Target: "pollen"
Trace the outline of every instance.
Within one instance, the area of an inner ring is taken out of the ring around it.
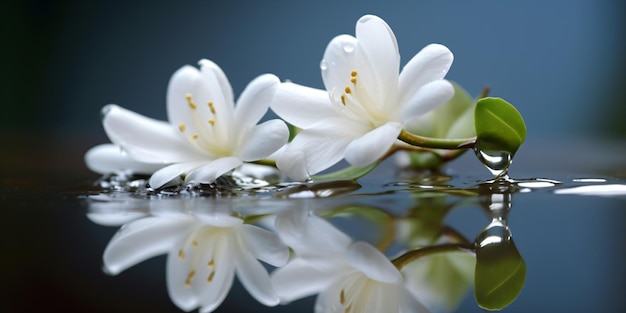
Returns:
[[[208,105],[212,114],[215,115],[216,113],[216,111],[214,105],[212,101],[210,101],[209,100]]]
[[[184,132],[186,128],[186,125],[183,123],[181,123],[178,128],[179,128],[180,132]]]
[[[214,265],[214,260],[212,259],[208,262],[207,266],[209,267],[213,267]]]
[[[184,260],[185,258],[185,254],[183,250],[181,248],[178,253],[178,255],[179,259]]]
[[[349,86],[346,86],[344,90],[346,94],[350,94],[351,92],[351,90]]]
[[[198,139],[199,135],[196,133],[192,135],[193,140],[194,139]]]
[[[192,99],[192,95],[189,93],[187,93],[186,96],[185,96],[189,106],[192,110],[195,110],[197,106],[196,105]]]
[[[185,281],[185,285],[186,287],[190,287],[191,285],[191,280],[195,275],[196,274],[195,270],[191,270],[188,275]]]
[[[213,127],[215,125],[215,121],[212,117],[211,119],[208,119],[208,123],[212,125]]]
[[[193,241],[192,244],[195,248],[196,247],[198,246],[198,242],[197,241]]]
[[[207,279],[207,282],[210,282],[208,283],[212,282],[215,275],[215,271],[212,271],[209,275]]]
[[[351,81],[354,85],[355,83],[356,85],[357,79],[356,77],[352,77],[351,80]]]
[[[345,304],[345,291],[342,289],[340,292],[340,304],[343,305]]]
[[[346,102],[345,95],[341,95],[341,101],[344,106],[346,105]]]
[[[351,77],[356,77],[357,75],[357,71],[353,70],[351,73]]]

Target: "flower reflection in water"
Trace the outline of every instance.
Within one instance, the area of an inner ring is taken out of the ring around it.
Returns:
[[[213,311],[221,304],[230,289],[236,272],[239,280],[252,296],[260,302],[269,306],[278,304],[279,299],[271,285],[268,273],[259,260],[274,266],[280,266],[286,263],[289,256],[288,249],[274,233],[257,226],[244,223],[243,219],[231,215],[230,210],[214,201],[202,201],[208,199],[163,199],[158,201],[149,201],[149,215],[124,224],[108,244],[103,257],[105,269],[112,274],[117,274],[129,267],[156,255],[167,254],[167,284],[171,299],[180,308],[187,311],[199,307],[203,313]],[[107,213],[101,212],[89,216],[97,223],[108,219],[100,217]],[[129,218],[135,215],[131,213],[114,212],[113,216],[124,214]]]
[[[444,177],[429,177],[430,185],[424,180],[386,185],[387,190],[379,194],[358,194],[360,186],[354,182],[342,181],[275,186],[271,189],[261,186],[240,189],[237,194],[209,193],[154,193],[148,189],[130,194],[117,191],[92,197],[88,216],[93,222],[104,225],[123,225],[104,250],[104,268],[114,275],[153,256],[167,254],[167,284],[170,297],[179,308],[188,311],[198,307],[203,312],[213,311],[221,304],[232,286],[235,274],[251,296],[266,306],[289,303],[305,297],[317,295],[315,312],[449,312],[455,310],[471,287],[492,287],[500,281],[515,290],[507,300],[496,299],[495,306],[512,301],[521,290],[525,273],[517,272],[522,278],[511,282],[505,272],[510,270],[513,262],[524,263],[513,243],[508,229],[499,242],[484,247],[479,244],[483,233],[473,243],[444,222],[448,213],[458,207],[479,206],[499,225],[507,225],[507,215],[511,205],[511,193],[521,190],[514,183],[507,181],[486,182],[469,188],[453,188]],[[503,274],[497,277],[484,271],[485,266],[492,266]],[[409,201],[399,201],[398,193],[408,194]],[[476,294],[479,305],[485,300]],[[493,227],[487,227],[486,232],[493,232]]]

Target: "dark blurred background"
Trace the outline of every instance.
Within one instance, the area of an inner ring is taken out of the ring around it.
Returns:
[[[626,139],[626,88],[625,35],[626,7],[621,0],[497,1],[291,1],[285,0],[247,1],[117,1],[64,1],[8,0],[0,3],[1,65],[0,168],[2,211],[8,212],[2,220],[2,284],[13,287],[17,292],[5,294],[17,303],[33,298],[32,306],[21,306],[16,312],[46,308],[51,299],[70,310],[93,311],[96,297],[90,295],[117,288],[117,278],[103,278],[92,267],[100,261],[100,255],[87,254],[72,258],[83,247],[93,243],[101,252],[113,230],[95,244],[89,234],[101,230],[90,227],[82,214],[59,217],[55,210],[85,209],[71,197],[99,176],[87,171],[81,158],[89,147],[108,141],[100,124],[100,108],[109,103],[115,103],[150,117],[165,119],[165,92],[170,75],[181,66],[206,58],[213,60],[224,69],[237,95],[257,75],[268,72],[301,84],[323,88],[319,66],[326,45],[334,36],[345,33],[353,34],[356,21],[364,14],[375,14],[388,21],[398,40],[403,65],[424,46],[433,42],[446,44],[456,56],[447,78],[458,82],[475,96],[488,83],[493,95],[505,98],[522,112],[528,127],[527,145],[581,138],[594,141],[603,138]],[[60,250],[46,242],[76,241],[76,247],[61,247],[67,258],[50,257]],[[96,290],[81,289],[81,284],[91,280],[84,272],[104,281]],[[117,299],[135,310],[154,310],[154,306],[138,304],[129,298]],[[119,304],[97,302],[103,312],[116,310]],[[166,297],[155,302],[157,307],[170,305],[163,310],[174,309]],[[145,279],[144,274],[131,271],[129,281]],[[68,279],[70,288],[57,288],[58,282]],[[34,205],[44,210],[30,220]],[[68,267],[76,267],[77,275],[65,276]],[[165,290],[162,284],[152,287],[162,295]],[[155,273],[162,274],[163,263],[157,263]],[[33,280],[37,285],[26,288]]]

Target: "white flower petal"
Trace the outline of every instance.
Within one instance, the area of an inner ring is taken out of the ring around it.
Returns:
[[[97,173],[104,174],[124,170],[129,170],[135,174],[151,174],[166,165],[163,164],[156,164],[139,162],[132,159],[117,146],[112,144],[103,144],[91,148],[85,155],[85,163],[89,169]]]
[[[289,251],[287,247],[280,239],[277,235],[269,231],[253,225],[242,225],[243,237],[247,251],[258,259],[276,267],[283,266],[289,260]]]
[[[231,215],[229,215],[233,213],[228,211],[224,212],[216,212],[212,212],[207,214],[203,214],[197,213],[194,216],[199,220],[205,224],[216,227],[234,227],[243,224],[243,220],[240,218]]]
[[[197,290],[201,305],[200,312],[210,312],[216,309],[223,301],[226,297],[232,286],[235,272],[234,267],[235,267],[234,260],[237,256],[234,245],[235,243],[234,233],[224,233],[207,239],[211,241],[214,251],[211,255],[206,250],[203,256],[201,264],[198,264],[196,281],[192,281],[192,284],[196,282],[198,283],[192,287],[197,287],[196,292]],[[207,264],[211,261],[213,261],[212,267]],[[228,230],[230,232],[237,230]]]
[[[281,301],[272,286],[269,275],[261,263],[254,258],[251,254],[243,250],[239,250],[235,259],[237,275],[239,280],[249,293],[259,302],[267,306],[275,306]]]
[[[338,273],[321,271],[313,267],[304,260],[296,258],[284,266],[275,270],[271,275],[271,280],[278,295],[283,302],[289,302],[316,294],[327,288],[337,277]]]
[[[345,149],[349,142],[361,136],[369,131],[368,126],[361,124],[342,118],[328,118],[309,128],[300,131],[277,160],[276,159],[278,168],[285,172],[291,179],[302,180],[307,179],[309,175],[315,174],[328,168],[338,162],[343,158]],[[307,174],[306,177],[302,177],[303,172]]]
[[[350,85],[351,73],[352,71],[357,70],[357,59],[356,54],[357,40],[355,37],[348,35],[339,35],[331,40],[325,50],[324,57],[320,64],[323,81],[326,89],[329,92],[334,89],[341,90]]]
[[[294,209],[278,215],[275,221],[275,227],[284,243],[293,249],[298,256],[310,257],[310,255],[335,256],[343,254],[352,241],[351,238],[339,230],[328,221],[318,216],[311,213],[305,209]]]
[[[425,85],[417,91],[405,106],[403,116],[406,122],[417,116],[427,113],[444,104],[454,96],[454,87],[449,81],[441,79],[443,80],[436,80]]]
[[[200,71],[192,66],[186,65],[176,71],[172,76],[169,81],[167,89],[167,99],[166,103],[168,118],[173,128],[183,125],[187,132],[192,134],[200,131],[196,129],[186,95],[191,95],[193,100],[198,101],[193,97],[197,97],[197,89],[201,84],[201,78]],[[178,135],[184,140],[187,140],[180,130]]]
[[[185,183],[210,183],[214,182],[217,178],[230,171],[242,164],[241,158],[233,157],[223,157],[210,162],[206,163],[192,171],[185,179]]]
[[[107,105],[103,110],[103,125],[106,132],[113,143],[121,147],[128,156],[140,162],[168,164],[167,163],[196,161],[205,158],[207,156],[180,138],[175,129],[168,123],[148,118],[115,105]]]
[[[281,83],[271,103],[271,108],[276,114],[287,122],[299,128],[307,128],[325,118],[339,116],[332,105],[327,91],[308,87],[292,83]]]
[[[371,245],[364,242],[354,242],[348,249],[346,259],[349,264],[360,271],[371,279],[379,282],[388,283],[400,283],[402,280],[402,276],[398,269],[387,259],[388,258]]]
[[[154,256],[167,253],[171,248],[187,230],[190,224],[190,219],[165,219],[157,217],[147,217],[130,223],[121,228],[111,240],[104,251],[103,259],[104,265],[108,272],[115,275],[119,273],[127,268]]]
[[[259,121],[266,113],[280,83],[279,79],[274,75],[270,74],[267,74],[259,76],[249,83],[240,96],[235,107],[235,119],[237,122],[237,126],[241,128],[256,125]]]
[[[417,53],[404,67],[399,76],[399,85],[398,89],[399,97],[399,103],[404,104],[408,102],[415,94],[419,89],[428,83],[445,77],[453,61],[453,55],[447,47],[439,44],[430,44]]]
[[[231,86],[229,81],[227,77],[221,68],[216,64],[209,60],[203,59],[199,61],[199,63],[203,69],[210,69],[213,74],[217,80],[219,86],[224,98],[227,102],[234,103],[234,94]]]
[[[393,122],[389,122],[371,131],[359,138],[354,140],[346,147],[345,154],[346,160],[352,165],[358,167],[365,167],[372,164],[384,155],[394,143],[402,128],[402,124]]]
[[[289,130],[286,124],[282,120],[274,119],[255,126],[250,130],[250,134],[241,148],[239,155],[243,161],[256,161],[268,157],[287,143],[289,136]]]
[[[358,48],[359,57],[363,58],[367,65],[359,66],[357,79],[366,86],[370,95],[374,100],[378,104],[394,102],[397,90],[400,61],[400,57],[396,38],[391,29],[383,19],[373,15],[365,15],[359,19],[356,25],[356,36],[358,43]],[[372,73],[364,72],[366,67],[370,69]]]
[[[202,77],[201,84],[197,90],[198,96],[197,102],[198,108],[202,110],[201,116],[206,117],[206,119],[213,118],[214,122],[212,127],[209,123],[201,123],[208,128],[215,128],[216,136],[220,139],[219,143],[224,144],[231,142],[234,138],[231,137],[240,125],[234,125],[234,100],[232,97],[232,89],[222,70],[214,63],[208,60],[204,59],[199,62],[201,66],[200,72]],[[210,102],[214,105],[215,114],[212,113],[208,104]]]
[[[181,175],[190,173],[193,170],[207,163],[207,161],[201,161],[199,162],[179,163],[167,166],[159,170],[152,175],[149,180],[149,184],[151,187],[156,189],[161,187],[173,180],[179,178]]]

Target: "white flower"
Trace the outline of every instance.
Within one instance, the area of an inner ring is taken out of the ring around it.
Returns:
[[[201,60],[199,70],[190,66],[183,67],[173,74],[169,84],[167,94],[167,110],[169,123],[148,118],[114,105],[105,106],[103,124],[109,138],[131,160],[142,163],[156,164],[163,167],[152,175],[149,182],[153,188],[159,188],[170,181],[184,175],[185,182],[210,183],[220,176],[247,161],[254,161],[265,158],[275,152],[287,142],[288,130],[284,122],[279,120],[272,120],[256,125],[266,112],[279,83],[277,78],[270,74],[261,75],[249,84],[239,98],[235,107],[231,86],[222,70],[210,60]],[[107,163],[120,167],[120,162],[109,162],[107,157],[91,151],[87,156],[87,165],[102,172],[110,168]]]
[[[319,293],[315,307],[315,312],[336,312],[340,313],[351,312],[426,312],[427,310],[409,294],[408,290],[404,288],[402,275],[382,253],[368,243],[362,242],[353,242],[344,234],[322,219],[312,214],[303,218],[297,215],[280,215],[276,221],[276,228],[284,242],[294,249],[296,257],[285,266],[273,272],[271,278],[277,292],[283,303]]]
[[[381,157],[395,142],[404,124],[444,103],[454,95],[454,87],[447,81],[442,79],[446,74],[453,60],[453,55],[446,47],[438,44],[428,45],[410,60],[399,74],[400,59],[396,38],[387,24],[377,16],[365,15],[356,23],[356,38],[349,35],[341,35],[334,38],[327,47],[321,65],[322,76],[327,92],[290,83],[282,83],[270,107],[284,120],[302,129],[277,161],[278,166],[294,179],[302,180],[333,165],[344,158],[351,164],[358,167],[370,165]]]
[[[264,267],[257,259],[274,266],[281,266],[287,261],[289,254],[288,249],[275,234],[253,225],[243,224],[243,220],[224,214],[201,214],[191,215],[170,213],[164,216],[153,216],[134,221],[121,228],[108,245],[103,256],[105,268],[112,274],[116,274],[133,265],[153,256],[167,253],[167,283],[169,294],[173,302],[180,308],[187,311],[200,307],[201,312],[210,312],[216,309],[223,301],[232,285],[235,273],[242,284],[254,298],[265,305],[272,306],[279,303],[279,298],[272,287],[269,275]]]

